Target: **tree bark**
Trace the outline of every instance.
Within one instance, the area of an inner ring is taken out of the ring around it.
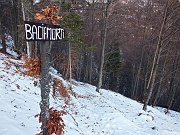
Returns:
[[[46,124],[49,119],[49,95],[50,91],[49,86],[50,76],[49,72],[50,62],[50,42],[48,41],[44,41],[46,42],[40,42],[40,50],[41,58],[40,56],[41,60],[41,74],[40,72],[41,77],[40,81],[41,89],[41,100],[40,104],[42,119],[42,125],[43,135],[47,135],[48,133],[48,131],[46,127]]]

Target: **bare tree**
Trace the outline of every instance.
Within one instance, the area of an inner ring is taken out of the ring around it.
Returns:
[[[102,85],[103,68],[104,64],[104,59],[105,55],[104,57],[105,51],[106,42],[107,34],[107,23],[109,15],[108,16],[109,12],[108,14],[108,8],[110,4],[111,3],[106,3],[108,4],[104,6],[106,7],[102,9],[106,11],[103,11],[103,16],[101,17],[103,17],[102,32],[101,47],[102,45],[101,52],[101,58],[99,70],[98,84],[96,90],[97,92],[101,92],[99,91]]]
[[[116,1],[114,2],[112,1],[106,1],[108,2],[103,1],[102,10],[102,29],[101,44],[101,56],[100,65],[99,69],[98,82],[96,90],[98,92],[100,92],[100,89],[102,85],[103,70],[104,66],[105,52],[106,43],[107,37],[108,21],[110,16],[111,16],[115,6],[116,5],[120,2]]]
[[[166,22],[167,20],[167,18],[168,14],[167,16],[168,8],[169,0],[168,0],[166,4],[166,7],[165,7],[163,19],[161,27],[158,38],[158,42],[156,47],[156,51],[155,51],[153,63],[152,67],[151,72],[147,86],[147,90],[148,92],[147,97],[144,103],[143,110],[147,111],[145,110],[147,110],[147,106],[151,97],[153,90],[156,77],[157,70],[159,65],[158,66],[160,58],[162,49],[162,38],[165,27]]]

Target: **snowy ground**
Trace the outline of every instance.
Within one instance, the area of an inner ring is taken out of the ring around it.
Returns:
[[[155,109],[157,108],[148,107],[148,109],[146,112],[142,111],[142,104],[116,93],[106,90],[102,89],[101,91],[102,95],[95,92],[95,87],[91,85],[79,82],[75,82],[73,86],[73,91],[79,96],[75,97],[71,96],[70,106],[69,104],[66,109],[67,113],[68,114],[63,116],[66,125],[65,128],[65,135],[180,135],[180,113],[175,112],[171,110],[170,114],[165,115],[162,108]],[[39,80],[34,78],[26,76],[20,73],[17,65],[22,65],[24,61],[12,59],[10,57],[0,53],[0,120],[1,118],[0,127],[0,135],[9,135],[13,134],[22,135],[34,135],[40,132],[40,125],[38,122],[38,118],[33,117],[40,112],[39,104],[40,98],[40,90],[39,86],[33,85]],[[51,98],[51,105],[57,109],[61,111],[64,104],[65,103],[61,100]],[[53,72],[52,75],[55,76],[63,81],[66,86],[67,82]]]

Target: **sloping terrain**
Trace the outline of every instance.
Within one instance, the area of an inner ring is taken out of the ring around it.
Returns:
[[[101,91],[102,95],[96,92],[95,91],[96,87],[85,83],[73,81],[72,90],[75,96],[72,94],[70,94],[70,101],[68,105],[65,104],[63,99],[57,96],[53,97],[51,96],[53,92],[51,92],[50,97],[51,106],[52,106],[58,110],[62,110],[63,106],[66,106],[64,110],[68,113],[62,117],[66,125],[64,130],[66,135],[180,135],[180,113],[172,111],[168,114],[164,115],[163,108],[156,109],[149,106],[146,112],[142,111],[142,104],[118,94],[111,91],[102,89]],[[38,122],[38,118],[33,117],[40,112],[39,103],[41,99],[40,94],[39,79],[35,78],[22,74],[24,61],[22,60],[17,60],[7,55],[0,53],[0,116],[1,120],[0,125],[0,135],[9,135],[13,134],[22,135],[34,135],[40,131],[40,125]],[[68,87],[69,83],[62,78],[54,69],[51,69],[51,73],[52,77],[56,78],[62,81],[64,85]]]

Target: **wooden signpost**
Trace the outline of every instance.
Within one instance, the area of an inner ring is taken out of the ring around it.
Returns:
[[[55,25],[42,23],[38,23],[26,21],[24,21],[25,29],[25,33],[26,41],[53,41],[62,40],[64,37],[64,29],[62,29],[59,25]]]
[[[25,37],[27,42],[30,41],[38,41],[40,45],[40,52],[41,68],[40,75],[41,95],[41,100],[40,104],[42,123],[42,133],[43,135],[47,135],[48,134],[48,130],[46,126],[47,122],[49,119],[49,95],[50,91],[49,86],[50,76],[49,72],[50,62],[50,41],[55,41],[62,40],[64,37],[65,32],[64,31],[59,25],[55,25],[57,20],[61,19],[62,17],[57,15],[58,13],[58,9],[56,5],[51,5],[53,6],[48,6],[44,9],[42,9],[43,14],[39,13],[36,13],[35,18],[37,20],[45,22],[47,23],[40,23],[34,22],[24,21],[25,33]],[[48,24],[47,22],[48,22],[52,24]]]

